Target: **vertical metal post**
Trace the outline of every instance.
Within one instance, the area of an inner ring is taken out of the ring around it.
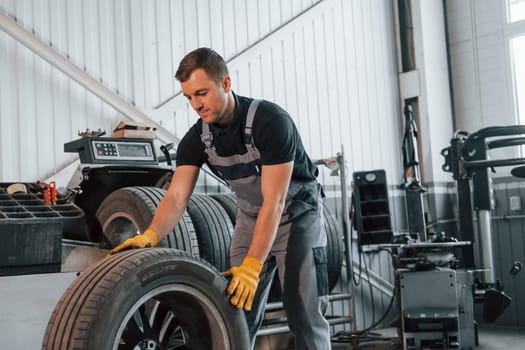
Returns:
[[[491,214],[493,199],[493,187],[491,175],[488,167],[479,169],[471,169],[472,177],[474,210],[477,212],[477,235],[476,239],[480,252],[480,258],[483,270],[482,275],[484,279],[481,280],[487,284],[493,284],[497,281],[495,279],[492,240]],[[475,152],[472,158],[473,161],[489,160],[487,140],[487,136],[478,140],[473,146]]]
[[[478,237],[477,241],[479,245],[480,251],[480,258],[482,265],[483,272],[482,273],[483,277],[483,281],[488,284],[493,284],[496,282],[494,270],[493,252],[492,245],[491,215],[490,210],[489,210],[478,210],[477,214],[478,218]]]
[[[357,331],[356,321],[355,314],[356,316],[355,307],[355,300],[352,287],[352,271],[353,267],[352,263],[351,238],[352,240],[349,219],[349,211],[347,191],[346,173],[344,155],[344,148],[341,144],[341,152],[337,154],[337,161],[339,165],[340,182],[341,186],[342,206],[343,235],[345,243],[345,258],[347,277],[347,284],[348,292],[350,295],[350,308],[352,320],[352,334],[356,335]],[[352,342],[354,349],[357,345],[357,337],[353,336]]]
[[[475,266],[474,250],[473,245],[475,241],[474,236],[474,226],[472,214],[471,194],[470,185],[468,178],[459,178],[458,176],[456,180],[457,184],[457,193],[459,212],[459,222],[460,240],[473,242],[472,244],[462,248],[462,259],[466,268],[474,268]]]
[[[412,104],[407,101],[404,108],[405,120],[405,133],[403,139],[403,152],[404,182],[403,186],[406,194],[406,202],[409,231],[411,235],[416,236],[423,241],[427,240],[426,225],[424,217],[423,193],[425,190],[421,184],[419,164],[418,145],[418,133],[415,121],[413,117]]]
[[[409,188],[405,188],[405,200],[407,211],[407,215],[409,232],[414,238],[418,238],[422,241],[427,241],[426,225],[424,217],[424,209],[422,193],[421,191]]]

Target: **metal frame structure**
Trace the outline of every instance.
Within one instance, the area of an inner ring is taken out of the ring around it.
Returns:
[[[12,19],[4,14],[0,13],[0,30],[2,30],[63,73],[100,98],[118,111],[132,120],[154,125],[157,129],[157,137],[163,142],[168,143],[173,142],[178,144],[180,140],[178,138],[114,92],[106,87],[83,70],[58,53],[31,33],[26,30],[19,25]]]

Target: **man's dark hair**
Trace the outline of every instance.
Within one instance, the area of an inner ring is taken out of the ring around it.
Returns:
[[[203,69],[215,82],[220,82],[223,77],[229,74],[225,61],[218,53],[211,49],[203,47],[194,50],[188,53],[181,61],[174,77],[181,82],[187,81],[192,72],[197,69]]]

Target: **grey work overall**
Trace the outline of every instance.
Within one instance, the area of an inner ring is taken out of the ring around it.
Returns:
[[[316,181],[301,182],[292,180],[287,194],[285,208],[277,232],[276,238],[260,275],[260,282],[255,295],[251,311],[246,313],[250,334],[251,343],[253,348],[255,337],[264,317],[264,311],[275,270],[278,269],[282,292],[282,299],[289,326],[295,336],[295,348],[300,349],[312,349],[325,350],[331,348],[329,325],[324,316],[328,302],[328,291],[326,245],[326,235],[322,223],[322,207],[320,203],[320,187]],[[201,139],[205,145],[209,162],[215,169],[229,184],[237,196],[238,206],[235,228],[230,248],[230,266],[240,266],[251,244],[256,218],[262,202],[260,171],[261,167],[260,154],[253,144],[251,128],[259,100],[253,100],[247,114],[244,139],[247,153],[224,157],[218,156],[213,145],[213,138],[208,125],[203,122]]]

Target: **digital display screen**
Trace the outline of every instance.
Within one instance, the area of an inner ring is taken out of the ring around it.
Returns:
[[[149,153],[146,146],[145,145],[131,144],[118,144],[118,147],[119,155],[123,157],[145,157],[149,156]]]
[[[145,164],[156,164],[157,160],[155,154],[152,141],[133,140],[121,139],[98,139],[91,141],[91,156],[93,162],[110,163],[110,162],[123,163],[132,163],[139,162]]]

